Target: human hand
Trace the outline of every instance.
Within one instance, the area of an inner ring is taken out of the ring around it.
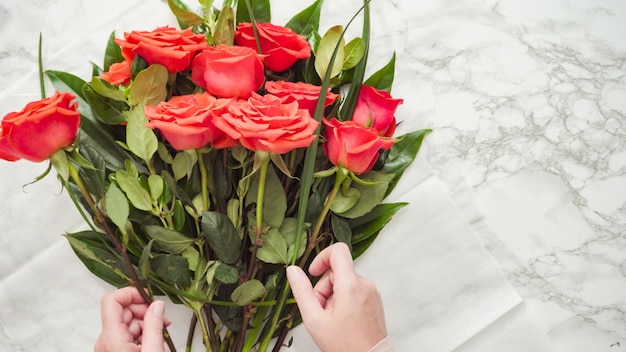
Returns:
[[[368,351],[387,336],[382,300],[376,286],[369,280],[359,276],[355,273],[352,259],[349,248],[343,243],[336,243],[322,250],[312,262],[309,268],[310,275],[316,276],[323,275],[317,283],[314,288],[305,273],[298,266],[291,266],[287,268],[287,276],[306,328],[318,347],[324,352],[339,351],[363,352]]]
[[[145,302],[137,289],[133,287],[126,287],[104,295],[101,300],[102,331],[95,345],[94,352],[165,352],[163,333],[164,324],[169,325],[169,321],[164,316],[165,305],[163,301],[155,301],[148,306]]]

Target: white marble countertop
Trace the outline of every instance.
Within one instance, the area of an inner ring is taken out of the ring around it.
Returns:
[[[383,295],[390,334],[399,351],[620,351],[626,349],[626,72],[626,2],[614,0],[527,0],[445,1],[373,0],[372,71],[386,63],[394,49],[398,53],[393,94],[406,100],[399,110],[400,133],[417,128],[433,128],[416,162],[391,197],[412,202],[389,223],[370,251],[356,262],[359,273],[376,281]],[[90,351],[100,328],[98,298],[112,288],[92,276],[75,257],[62,234],[80,228],[81,220],[53,176],[23,188],[47,166],[21,162],[0,162],[0,351]],[[165,3],[157,0],[59,1],[24,0],[0,3],[0,115],[16,110],[39,96],[36,68],[38,36],[43,33],[45,68],[68,71],[86,79],[90,73],[90,61],[101,62],[106,39],[113,30],[151,29],[164,24],[176,25]],[[360,2],[326,1],[321,27],[346,23]],[[272,0],[274,21],[279,25],[310,2],[306,0]],[[172,329],[173,336],[184,335],[187,323],[184,312],[169,304],[167,314],[183,321]],[[315,351],[303,328],[296,330],[293,351]]]

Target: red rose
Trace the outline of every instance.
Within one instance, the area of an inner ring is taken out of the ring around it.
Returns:
[[[115,63],[110,66],[108,71],[103,73],[98,77],[114,85],[118,85],[122,84],[126,85],[130,82],[132,74],[131,73],[131,63],[126,60],[120,63]]]
[[[238,98],[247,99],[250,95],[261,87],[265,79],[263,66],[261,56],[254,50],[244,47],[219,45],[215,47],[208,47],[194,58],[192,65],[192,80],[197,84],[215,96],[227,98]]]
[[[256,26],[260,42],[262,54],[267,55],[264,61],[265,66],[270,70],[276,72],[281,72],[286,70],[292,66],[297,60],[309,58],[311,54],[311,48],[305,37],[294,32],[288,28],[275,25],[268,23],[257,23]],[[257,50],[257,46],[251,23],[240,23],[235,33],[235,44],[247,47]]]
[[[252,97],[247,100],[242,100],[230,105],[228,111],[215,120],[215,124],[234,139],[238,139],[243,146],[253,151],[260,150],[278,154],[284,154],[296,148],[307,147],[316,137],[314,133],[319,123],[312,118],[306,109],[300,109],[295,101],[284,105],[277,96],[269,95],[261,96],[253,92]]]
[[[356,174],[362,174],[371,170],[378,158],[378,153],[380,149],[390,149],[394,142],[392,139],[385,138],[378,135],[377,131],[373,128],[363,126],[352,121],[340,121],[334,118],[330,120],[323,119],[326,126],[325,137],[323,148],[330,162],[335,165],[345,168]]]
[[[274,81],[269,81],[265,83],[265,88],[269,93],[279,97],[283,103],[289,103],[294,101],[298,102],[300,108],[308,110],[312,117],[314,114],[316,105],[320,95],[321,87],[315,85],[302,82]],[[339,96],[339,95],[332,93],[329,88],[325,100],[324,108],[333,103]]]
[[[165,66],[170,73],[179,72],[183,71],[189,68],[192,59],[195,54],[208,46],[204,34],[194,34],[189,27],[183,31],[172,27],[166,26],[160,27],[152,31],[135,31],[124,33],[124,39],[115,39],[115,41],[122,49],[122,54],[127,61],[132,62],[135,56],[138,55],[144,59],[148,65],[159,64]]]
[[[206,92],[192,95],[176,96],[155,106],[145,106],[144,111],[146,116],[149,120],[148,127],[158,129],[165,139],[177,150],[198,149],[208,145],[218,148],[224,148],[237,145],[237,141],[232,139],[213,124],[212,119],[215,113],[220,114],[222,110],[226,110],[231,101],[230,99],[217,99]]]
[[[44,161],[57,151],[72,144],[76,138],[80,123],[80,115],[77,111],[77,103],[70,103],[76,97],[69,93],[55,93],[52,97],[29,103],[22,111],[9,113],[3,118],[0,130],[0,158],[11,161],[24,159],[35,162]]]
[[[403,99],[393,99],[389,93],[385,91],[376,89],[370,86],[362,85],[356,107],[352,119],[352,121],[365,126],[375,128],[381,136],[390,137],[394,132],[396,127],[395,112],[398,106],[403,103]]]

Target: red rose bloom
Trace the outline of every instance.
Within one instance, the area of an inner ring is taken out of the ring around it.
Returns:
[[[208,47],[194,58],[192,65],[192,79],[195,83],[215,96],[227,98],[238,98],[247,99],[252,93],[261,87],[265,79],[263,65],[261,60],[262,56],[258,55],[255,50],[245,47],[229,46],[219,45],[215,47]]]
[[[179,30],[168,26],[160,27],[152,31],[135,31],[124,33],[124,39],[115,39],[115,41],[122,49],[122,54],[127,61],[132,62],[135,56],[138,55],[144,59],[148,65],[159,64],[165,66],[170,73],[179,72],[188,69],[195,54],[208,46],[204,34],[194,34],[190,28],[183,30]]]
[[[334,118],[330,120],[322,119],[326,126],[325,137],[323,148],[330,162],[334,165],[342,167],[351,171],[355,174],[362,174],[371,170],[378,158],[378,151],[381,149],[389,149],[393,146],[394,140],[381,137],[374,128],[366,127],[351,121],[346,121],[342,122]]]
[[[389,93],[385,91],[376,89],[370,86],[363,85],[360,90],[358,99],[352,119],[352,121],[362,125],[375,128],[381,136],[390,137],[394,132],[396,127],[395,112],[398,106],[403,103],[403,99],[393,99]]]
[[[256,23],[262,54],[267,56],[264,60],[265,66],[270,70],[276,72],[281,72],[286,70],[292,66],[297,60],[309,58],[311,54],[311,48],[305,37],[294,32],[288,28],[279,26],[269,23]],[[257,50],[257,46],[253,30],[251,23],[240,23],[235,34],[235,44],[247,47]]]
[[[316,137],[314,133],[319,123],[312,118],[306,109],[300,109],[295,101],[284,105],[277,96],[269,95],[261,96],[253,92],[252,97],[247,100],[242,100],[230,105],[228,110],[215,120],[215,124],[234,139],[238,139],[243,146],[253,151],[260,150],[278,154],[284,154],[296,148],[307,147]]]
[[[0,158],[11,161],[24,159],[35,162],[44,161],[57,151],[74,143],[77,135],[80,123],[80,115],[77,110],[77,103],[71,103],[75,96],[69,93],[62,93],[56,92],[52,97],[29,103],[22,111],[9,113],[3,118],[0,130]]]
[[[213,124],[212,119],[214,115],[226,110],[231,101],[230,99],[217,99],[206,92],[192,95],[176,96],[155,106],[145,106],[145,115],[149,120],[148,127],[158,129],[165,139],[177,150],[198,149],[208,145],[218,148],[224,148],[236,145],[237,142],[224,133]]]
[[[274,81],[269,81],[265,83],[265,89],[271,94],[280,97],[283,103],[289,103],[294,101],[298,102],[300,108],[308,110],[312,117],[314,114],[316,105],[320,95],[321,87],[315,85],[302,82]],[[340,96],[328,90],[325,101],[324,107],[331,105]]]
[[[131,69],[131,63],[126,60],[120,63],[115,63],[110,66],[108,71],[103,73],[98,77],[114,85],[118,85],[122,84],[127,85],[130,81],[132,76]]]

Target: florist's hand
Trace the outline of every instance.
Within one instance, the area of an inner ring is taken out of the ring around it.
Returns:
[[[165,352],[163,333],[163,325],[170,323],[164,316],[165,305],[163,301],[155,301],[148,306],[144,301],[137,289],[133,287],[126,287],[104,295],[101,300],[102,331],[95,345],[94,352]]]
[[[300,311],[306,328],[319,348],[324,352],[337,351],[363,352],[368,351],[373,347],[386,338],[387,334],[381,297],[376,287],[371,281],[359,276],[355,273],[352,259],[348,246],[342,243],[336,243],[326,248],[320,252],[310,265],[309,271],[313,276],[323,275],[317,283],[314,288],[305,273],[298,266],[291,266],[287,268],[287,276]]]

